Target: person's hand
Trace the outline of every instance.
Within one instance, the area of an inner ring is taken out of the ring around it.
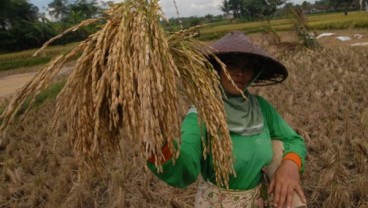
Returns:
[[[274,206],[280,208],[285,208],[283,207],[291,208],[293,200],[294,190],[299,195],[303,203],[306,203],[306,199],[303,192],[302,188],[300,184],[300,177],[298,168],[297,164],[290,160],[283,160],[271,180],[270,185],[268,191],[270,194],[273,193],[274,198]]]

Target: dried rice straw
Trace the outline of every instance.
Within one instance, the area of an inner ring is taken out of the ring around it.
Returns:
[[[68,138],[79,157],[85,158],[94,163],[102,157],[102,153],[107,150],[117,151],[119,147],[119,142],[121,138],[121,133],[135,139],[141,147],[144,159],[154,156],[158,170],[162,171],[160,162],[164,157],[161,152],[161,148],[166,142],[175,156],[180,152],[174,146],[174,142],[180,142],[180,128],[181,120],[179,100],[179,86],[182,86],[186,96],[197,107],[200,122],[206,125],[208,137],[208,142],[203,137],[204,158],[209,151],[213,156],[217,185],[228,186],[229,175],[234,174],[233,165],[232,146],[226,122],[220,86],[219,77],[206,57],[210,52],[205,45],[191,38],[192,30],[183,31],[169,35],[165,33],[159,22],[163,16],[157,0],[128,0],[122,3],[114,5],[106,13],[106,23],[101,30],[92,35],[67,54],[56,57],[47,66],[37,73],[35,77],[17,93],[1,117],[4,120],[0,130],[4,132],[14,119],[17,112],[27,98],[32,96],[33,98],[49,85],[65,63],[73,57],[81,53],[76,65],[69,77],[66,84],[57,98],[54,128],[59,126],[61,120],[65,120],[68,128]],[[100,19],[93,19],[85,21],[47,42],[41,50],[54,40],[69,32],[96,21]]]

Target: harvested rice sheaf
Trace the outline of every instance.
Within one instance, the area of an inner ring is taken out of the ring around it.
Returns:
[[[179,150],[175,148],[175,143],[180,143],[180,128],[181,120],[179,98],[184,96],[198,109],[199,123],[207,125],[207,142],[203,137],[204,157],[210,151],[213,157],[217,183],[222,186],[227,186],[229,175],[234,174],[233,167],[232,145],[227,127],[218,75],[206,58],[209,52],[205,45],[191,38],[192,30],[183,31],[173,34],[166,33],[160,24],[160,20],[164,18],[157,0],[128,0],[120,4],[112,5],[103,18],[87,20],[70,29],[46,43],[41,49],[45,48],[49,43],[66,33],[102,19],[106,22],[101,30],[90,36],[67,54],[56,57],[44,68],[25,86],[16,95],[2,116],[3,120],[1,131],[5,131],[15,117],[17,111],[27,98],[34,97],[49,85],[65,63],[72,58],[81,54],[73,71],[69,76],[66,84],[57,98],[54,128],[59,126],[61,121],[66,121],[68,129],[68,137],[78,156],[94,163],[100,159],[105,151],[119,151],[119,142],[122,138],[121,133],[136,140],[137,145],[141,145],[142,155],[145,159],[154,157],[159,171],[163,171],[160,162],[164,158],[161,152],[162,146],[167,143],[174,155],[179,155]]]

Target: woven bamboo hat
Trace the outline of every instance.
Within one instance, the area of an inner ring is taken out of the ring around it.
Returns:
[[[255,73],[262,71],[258,78],[255,81],[253,85],[259,86],[262,85],[268,85],[280,83],[286,79],[288,75],[286,67],[281,63],[258,46],[250,42],[249,38],[239,31],[234,31],[229,33],[222,38],[210,45],[213,51],[222,61],[226,63],[226,59],[231,57],[238,56],[252,62],[253,68],[254,66]],[[210,58],[211,63],[213,64],[215,68],[219,68],[219,64],[212,58]]]

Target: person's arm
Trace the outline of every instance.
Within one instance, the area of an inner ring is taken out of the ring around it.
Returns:
[[[269,129],[271,138],[279,140],[283,142],[284,148],[283,159],[290,160],[294,162],[298,167],[301,172],[303,172],[305,163],[306,153],[306,147],[304,141],[304,139],[293,130],[280,115],[273,107],[273,106],[264,99],[262,97],[258,97],[258,100],[261,106],[262,111],[268,127]]]
[[[187,115],[182,124],[181,131],[181,137],[182,141],[180,147],[180,154],[174,165],[171,158],[166,158],[168,159],[162,166],[164,171],[159,173],[154,165],[154,164],[148,161],[147,164],[149,168],[155,175],[168,184],[175,187],[183,188],[195,182],[201,170],[201,158],[202,154],[201,141],[201,130],[198,124],[197,113],[192,112]],[[171,157],[171,154],[166,152],[169,151],[167,147],[163,147],[164,155]]]
[[[283,206],[291,207],[295,192],[298,194],[302,202],[306,204],[306,199],[300,183],[300,174],[304,169],[304,163],[306,155],[306,149],[304,139],[293,130],[267,101],[259,97],[259,100],[267,127],[268,126],[271,138],[281,140],[284,146],[284,158],[271,179],[271,182],[268,191],[274,194],[274,206],[277,207],[285,207]]]

